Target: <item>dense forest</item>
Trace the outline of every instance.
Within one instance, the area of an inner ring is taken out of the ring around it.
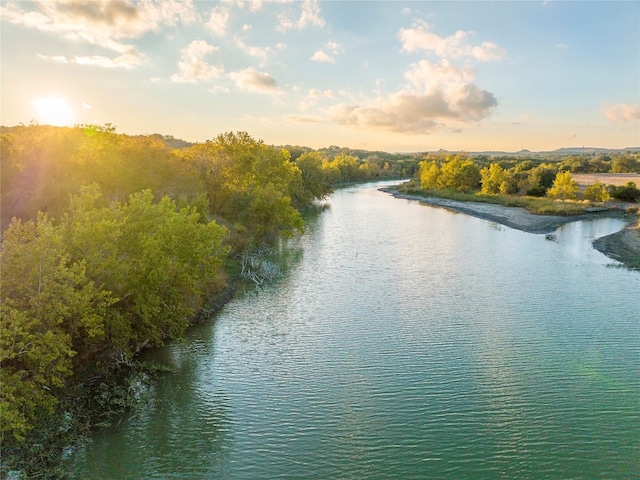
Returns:
[[[211,140],[196,144],[161,135],[130,136],[116,133],[114,126],[51,127],[33,124],[1,129],[2,319],[0,334],[2,473],[16,469],[28,474],[50,473],[78,433],[109,423],[127,410],[132,395],[130,375],[140,351],[180,337],[195,317],[206,315],[215,299],[225,297],[238,274],[242,257],[304,231],[302,212],[337,186],[353,182],[408,177],[420,188],[496,194],[574,198],[577,191],[571,172],[640,172],[638,152],[565,156],[558,159],[474,156],[447,153],[397,154],[333,147],[316,150],[298,146],[269,146],[243,132],[221,134]],[[595,185],[581,194],[598,202],[611,197],[626,201],[640,201],[640,191],[633,185],[618,187]]]
[[[607,185],[597,180],[584,188],[580,188],[577,182],[572,178],[572,174],[587,173],[640,173],[640,154],[636,152],[621,152],[611,156],[605,154],[591,155],[571,155],[551,160],[543,158],[501,157],[497,158],[481,155],[473,157],[463,154],[428,154],[420,164],[419,169],[408,188],[416,188],[441,194],[448,192],[461,192],[475,195],[479,199],[487,200],[489,196],[518,197],[531,197],[567,200],[585,200],[591,202],[604,202],[611,200],[622,202],[640,202],[640,191],[634,182],[630,181],[625,185]]]
[[[127,410],[132,394],[129,377],[139,351],[180,337],[195,317],[207,314],[213,299],[226,295],[247,253],[273,246],[303,230],[302,211],[329,193],[332,186],[362,180],[408,177],[416,173],[419,159],[415,156],[359,152],[333,147],[318,152],[304,147],[271,147],[243,132],[222,134],[204,143],[192,144],[162,135],[129,136],[116,133],[114,126],[54,127],[35,125],[1,128],[2,181],[2,291],[0,343],[2,472],[17,469],[28,474],[39,474],[57,464],[76,432],[107,424]]]

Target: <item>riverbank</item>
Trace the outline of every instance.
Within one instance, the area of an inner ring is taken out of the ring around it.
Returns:
[[[562,225],[576,221],[607,217],[625,218],[630,222],[637,222],[637,216],[627,214],[620,210],[609,209],[570,216],[544,215],[534,214],[520,207],[508,207],[503,205],[469,201],[462,201],[401,193],[392,188],[382,188],[381,190],[397,198],[417,201],[421,203],[442,207],[530,233],[539,234],[546,234],[554,231]],[[640,269],[640,229],[628,228],[618,232],[604,237],[593,242],[594,247],[609,257],[622,263],[632,269]]]
[[[593,242],[593,246],[599,251],[609,257],[622,263],[631,269],[640,271],[640,229],[634,228],[627,228],[622,230],[598,239]]]

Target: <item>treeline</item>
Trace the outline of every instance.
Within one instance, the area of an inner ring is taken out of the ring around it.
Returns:
[[[486,166],[496,162],[506,169],[512,168],[519,164],[535,166],[545,163],[554,165],[560,170],[575,173],[640,173],[640,152],[636,150],[625,150],[609,153],[595,153],[573,154],[550,153],[519,155],[510,155],[490,156],[481,154],[473,156],[474,161],[481,166]],[[442,158],[441,154],[434,155]]]
[[[571,158],[552,163],[541,161],[514,159],[495,159],[484,157],[473,158],[462,154],[428,154],[420,164],[418,172],[412,181],[423,189],[432,190],[446,190],[489,195],[499,195],[559,198],[563,200],[579,198],[580,190],[578,184],[571,176],[574,159]],[[611,198],[625,202],[640,202],[640,192],[633,181],[624,186],[605,185],[597,181],[583,189],[582,196],[585,200],[604,202]],[[640,159],[638,155],[623,154],[606,161],[601,157],[593,159],[590,163],[595,169],[598,165],[598,172],[617,173],[621,170],[625,173],[640,172]]]
[[[3,453],[0,469],[4,474],[12,468],[34,475],[58,460],[67,441],[59,439],[87,412],[75,408],[79,402],[110,409],[109,402],[127,402],[113,393],[115,376],[144,347],[161,345],[169,339],[180,337],[195,315],[206,310],[209,300],[227,290],[233,260],[243,254],[303,231],[301,209],[330,192],[329,173],[343,165],[312,151],[293,160],[286,149],[268,146],[244,133],[226,133],[206,142],[172,148],[166,137],[121,135],[110,125],[66,128],[32,125],[2,129],[2,213],[0,366],[2,370],[0,397],[1,440]]]

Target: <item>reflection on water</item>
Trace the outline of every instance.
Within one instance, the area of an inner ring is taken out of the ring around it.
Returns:
[[[615,264],[619,262],[610,259],[596,249],[589,247],[594,240],[618,231],[624,228],[626,224],[623,220],[611,218],[601,218],[603,219],[580,221],[567,224],[560,227],[554,232],[562,249],[571,256],[581,261],[602,262]]]
[[[224,464],[226,439],[231,429],[228,411],[229,400],[216,386],[215,379],[206,367],[206,361],[213,353],[214,339],[212,325],[196,328],[189,332],[187,343],[174,345],[154,352],[154,361],[160,361],[172,369],[172,373],[165,375],[148,394],[150,402],[146,409],[139,409],[127,423],[126,428],[116,431],[109,429],[99,432],[90,444],[78,452],[76,460],[83,463],[81,478],[100,479],[104,478],[131,479],[137,478],[154,479],[179,478],[225,478],[225,468]],[[174,477],[174,472],[189,472],[187,477],[179,475]]]
[[[306,233],[282,258],[285,274],[278,283],[228,303],[213,324],[191,331],[188,343],[172,345],[156,353],[157,359],[172,366],[175,372],[162,378],[152,394],[155,403],[117,431],[102,432],[74,459],[77,478],[179,478],[183,479],[270,478],[636,478],[640,472],[640,292],[640,274],[604,267],[611,261],[590,247],[591,240],[623,227],[621,221],[609,219],[568,224],[557,231],[557,242],[464,215],[393,198],[368,186],[340,190],[331,198],[331,207],[307,225]]]

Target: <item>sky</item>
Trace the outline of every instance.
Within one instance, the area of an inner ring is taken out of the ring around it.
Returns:
[[[0,35],[1,125],[10,126],[33,121],[53,125],[113,124],[118,132],[132,135],[158,133],[199,143],[228,131],[244,131],[270,145],[296,145],[320,148],[332,145],[390,152],[453,150],[543,151],[578,146],[613,148],[640,147],[640,1],[440,1],[316,1],[74,0],[0,1]]]

